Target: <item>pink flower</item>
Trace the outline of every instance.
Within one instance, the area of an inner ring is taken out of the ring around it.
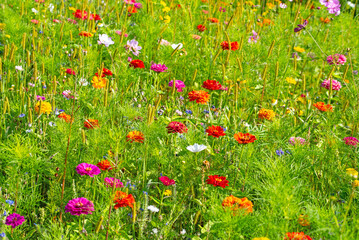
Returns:
[[[123,184],[119,179],[109,178],[107,177],[103,180],[105,181],[104,185],[105,183],[106,187],[113,187],[114,180],[115,180],[116,186],[116,188],[120,188],[125,186]]]
[[[76,75],[75,71],[71,69],[66,69],[66,73],[72,75]]]
[[[160,178],[159,176],[159,180],[166,186],[174,185],[175,184],[175,180],[168,178],[170,177],[165,176],[161,176]]]
[[[192,38],[198,40],[202,38],[201,36],[197,35],[192,35]]]
[[[336,91],[340,90],[342,86],[340,82],[336,80],[325,79],[322,83],[321,86],[329,90],[330,88],[331,80],[332,82],[332,90],[336,90]]]
[[[151,66],[150,70],[157,72],[164,72],[168,69],[165,64],[161,65],[162,64],[157,64],[153,63]]]
[[[83,176],[83,175],[87,175],[91,177],[94,177],[94,175],[97,175],[101,173],[100,169],[95,165],[90,164],[86,163],[80,163],[76,168],[77,173]]]
[[[33,19],[30,21],[35,24],[38,24],[40,22],[38,21],[39,20]]]
[[[57,19],[53,19],[53,22],[57,23],[61,23],[61,21]]]
[[[357,146],[359,142],[359,140],[357,138],[353,137],[346,137],[342,140],[344,140],[346,145]]]
[[[77,21],[73,19],[69,18],[68,17],[67,21],[73,24],[77,24]]]
[[[209,12],[210,11],[203,10],[201,11],[205,14],[208,14]]]
[[[339,64],[344,65],[346,62],[346,57],[344,55],[338,54],[333,54],[335,55],[331,55],[327,57],[327,61],[329,65],[334,65],[332,64],[339,65]]]
[[[185,87],[185,83],[184,85],[183,81],[179,80],[175,80],[175,88],[177,89],[177,92],[182,92],[184,87]],[[171,80],[168,85],[169,87],[173,87],[173,82],[174,80]]]
[[[39,100],[45,101],[45,97],[43,96],[37,95],[36,98],[37,101],[41,101]]]
[[[121,36],[122,34],[122,32],[118,30],[114,32],[118,33],[117,34]],[[128,33],[127,35],[125,32],[124,37],[128,37]]]
[[[306,140],[304,138],[298,137],[292,137],[289,139],[289,143],[292,145],[302,145],[306,144]]]

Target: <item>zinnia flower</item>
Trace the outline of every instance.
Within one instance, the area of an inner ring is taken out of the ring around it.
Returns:
[[[212,185],[216,187],[218,186],[224,188],[227,186],[230,186],[228,185],[229,181],[225,179],[227,178],[226,177],[217,175],[212,175],[207,177],[209,178],[206,181],[206,183]]]
[[[302,232],[290,232],[286,233],[287,236],[283,239],[288,240],[312,240],[312,238],[310,236],[306,235]]]
[[[183,123],[174,121],[172,122],[170,122],[166,128],[168,129],[168,133],[187,133],[188,129]]]
[[[77,215],[77,216],[81,215],[85,215],[92,214],[92,211],[95,211],[93,202],[92,202],[85,198],[77,198],[69,201],[67,205],[65,207],[65,212],[69,212],[72,215]]]
[[[87,175],[91,177],[94,177],[94,175],[97,175],[101,173],[100,169],[95,165],[90,164],[86,163],[80,163],[76,168],[77,173],[83,176],[83,175]]]
[[[52,108],[51,104],[45,101],[38,101],[35,106],[35,112],[38,114],[44,114],[42,113],[50,114],[52,112]]]
[[[336,91],[340,90],[342,86],[340,82],[336,80],[332,79],[333,80],[327,79],[326,79],[322,82],[321,86],[329,90],[330,88],[331,83],[332,85],[332,90],[336,90]]]
[[[75,71],[71,69],[66,69],[66,73],[72,75],[76,75]]]
[[[204,80],[202,87],[209,90],[221,90],[222,88],[222,86],[218,81],[214,80],[206,80],[205,82]]]
[[[247,197],[242,198],[238,198],[232,195],[230,195],[223,200],[222,205],[224,207],[229,209],[235,213],[236,212],[240,209],[244,210],[246,214],[248,213],[252,213],[253,211],[253,203],[246,198]]]
[[[138,131],[132,131],[131,133],[130,131],[126,137],[128,142],[129,140],[132,144],[134,142],[143,143],[144,141],[144,134],[142,132]]]
[[[185,85],[183,81],[179,80],[171,80],[168,85],[169,87],[173,87],[173,81],[175,81],[175,87],[177,90],[177,92],[182,92],[183,90],[184,87],[185,89]]]
[[[316,102],[318,103],[314,103],[313,106],[317,108],[319,110],[323,112],[332,111],[333,111],[333,109],[332,105],[329,104],[325,105],[325,103],[321,102]]]
[[[84,127],[88,129],[92,129],[100,127],[99,126],[98,120],[92,119],[87,119],[84,123]]]
[[[102,77],[94,76],[91,82],[93,87],[99,89],[101,89],[105,87],[107,82],[107,79]]]
[[[234,134],[234,137],[236,141],[240,144],[245,144],[252,143],[256,140],[257,140],[255,136],[249,133],[243,133],[239,132],[239,133]]]
[[[295,145],[302,145],[306,144],[306,140],[304,138],[298,137],[292,137],[289,139],[289,143],[294,146]]]
[[[302,226],[309,226],[310,224],[307,218],[309,217],[306,215],[301,214],[298,218],[298,223]]]
[[[345,143],[346,145],[357,146],[359,142],[359,140],[357,138],[353,137],[346,137],[342,140],[346,142]]]
[[[219,138],[221,136],[225,136],[226,134],[224,132],[223,128],[220,126],[211,126],[206,129],[206,133],[210,136],[217,138]]]
[[[212,23],[217,23],[220,21],[216,18],[209,18],[209,21]]]
[[[198,31],[202,32],[208,29],[206,27],[205,25],[201,25],[201,24],[197,26]]]
[[[159,180],[166,186],[174,185],[175,184],[175,180],[168,178],[170,177],[165,176],[161,176],[160,178],[159,176]]]
[[[209,100],[210,95],[206,92],[202,90],[197,90],[199,91],[194,90],[188,93],[189,99],[189,101],[196,101],[196,103],[202,104],[206,104]]]
[[[114,75],[113,74],[109,69],[103,68],[101,77],[110,76]],[[98,78],[99,74],[99,73],[95,73],[95,74]]]
[[[132,60],[129,65],[131,67],[136,68],[134,69],[139,68],[145,68],[143,61],[136,59],[138,60]]]
[[[261,109],[258,114],[258,117],[261,119],[272,120],[275,116],[275,114],[273,110],[267,109]]]
[[[344,55],[338,54],[333,54],[335,55],[330,55],[327,57],[327,61],[329,65],[334,65],[332,64],[339,65],[343,65],[345,64],[347,59],[346,58]]]
[[[16,213],[13,213],[11,214],[6,217],[5,224],[11,226],[13,227],[11,228],[16,228],[17,226],[22,225],[25,220],[24,216],[22,216]]]
[[[165,64],[161,65],[162,64],[155,64],[155,63],[151,65],[150,70],[157,72],[166,72],[167,68],[168,69]]]
[[[231,50],[229,47],[229,43],[226,41],[225,41],[221,43],[221,46],[223,50],[230,50],[235,51],[239,49],[239,45],[238,42],[231,42]]]
[[[71,116],[72,115],[69,115],[64,112],[63,112],[59,114],[58,117],[59,118],[66,120],[64,121],[68,123],[72,121]]]
[[[111,164],[108,160],[104,160],[98,163],[97,164],[97,165],[100,169],[105,171],[106,170],[111,170],[112,168]]]
[[[104,182],[105,186],[109,187],[113,187],[114,181],[116,184],[116,186],[114,187],[119,188],[124,187],[123,183],[118,179],[110,178],[107,177],[104,179],[105,183]]]
[[[129,206],[129,207],[133,208],[133,204],[135,201],[135,200],[132,195],[133,194],[128,194],[124,192],[120,191],[116,191],[114,199],[114,202],[117,204],[113,207],[116,209],[120,208],[121,207],[125,207]]]
[[[79,34],[79,36],[88,37],[93,37],[93,34],[89,32],[83,31],[82,30]]]

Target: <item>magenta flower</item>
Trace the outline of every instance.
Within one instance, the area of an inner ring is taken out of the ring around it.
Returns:
[[[153,63],[150,68],[150,70],[152,70],[156,72],[164,72],[168,69],[165,64],[161,65],[162,64],[157,64]]]
[[[114,32],[118,33],[117,34],[121,36],[122,34],[122,32],[118,30]],[[128,37],[128,33],[127,35],[125,32],[124,37]]]
[[[36,100],[39,101],[41,101],[39,100],[45,101],[45,97],[44,96],[36,95]]]
[[[327,61],[329,65],[334,65],[332,64],[339,65],[339,64],[343,65],[345,64],[347,59],[346,58],[344,55],[338,54],[333,54],[335,55],[331,55],[327,57]]]
[[[87,175],[91,177],[92,177],[101,173],[100,169],[95,165],[90,164],[86,163],[80,163],[76,168],[77,173],[81,175]]]
[[[336,90],[336,91],[340,90],[342,86],[340,82],[336,80],[333,79],[332,82],[332,90]],[[321,86],[329,90],[330,88],[330,83],[331,85],[330,81],[331,83],[330,79],[326,79],[322,82]]]
[[[186,87],[183,81],[179,80],[171,80],[168,85],[169,87],[173,87],[173,81],[175,81],[175,87],[177,90],[177,92],[181,92],[184,90],[182,89]]]
[[[71,69],[66,69],[66,73],[72,75],[76,75],[75,71]]]
[[[71,93],[71,90],[66,90],[62,92],[63,98],[64,96],[67,100],[75,98],[76,100],[75,96]]]
[[[357,146],[359,142],[359,140],[357,138],[353,137],[346,137],[342,140],[346,142],[345,143],[346,145]]]
[[[24,216],[22,216],[16,213],[11,213],[13,214],[8,215],[5,222],[6,225],[12,226],[12,228],[16,228],[17,226],[22,225],[25,220]]]
[[[292,145],[302,145],[306,144],[306,140],[304,138],[298,137],[292,137],[289,139],[289,143]]]
[[[331,14],[335,14],[335,16],[338,16],[340,13],[340,9],[341,5],[339,0],[320,0],[320,3],[326,7],[327,7],[328,12]]]
[[[306,19],[303,24],[296,25],[299,26],[293,30],[295,31],[293,32],[298,32],[304,29],[305,29],[305,28],[308,23],[308,22]]]
[[[165,176],[161,176],[160,178],[159,176],[159,180],[166,186],[174,185],[175,184],[175,180],[168,178],[170,177]]]
[[[107,177],[104,179],[105,183],[104,183],[106,187],[113,187],[114,178],[109,178]],[[118,179],[115,179],[116,187],[117,188],[119,188],[124,187],[123,183]]]
[[[92,202],[85,198],[77,198],[69,201],[67,205],[65,207],[65,212],[69,212],[72,215],[77,215],[77,216],[85,214],[84,215],[92,214],[92,211],[94,211],[94,205]]]

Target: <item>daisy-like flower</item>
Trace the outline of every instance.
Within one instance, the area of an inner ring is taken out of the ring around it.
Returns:
[[[138,68],[142,69],[146,67],[145,66],[143,62],[143,61],[136,59],[138,60],[132,60],[129,65],[129,66],[134,68],[134,69]]]
[[[332,85],[332,90],[338,91],[340,90],[342,86],[340,82],[336,80],[332,79],[333,80],[327,79],[326,79],[322,82],[321,87],[323,87],[329,90],[330,89],[330,85]]]
[[[93,37],[93,34],[89,32],[83,31],[82,30],[79,34],[79,36],[88,37]]]
[[[166,128],[167,128],[169,134],[170,133],[187,133],[188,129],[183,123],[174,121],[172,122],[170,122]]]
[[[146,208],[150,211],[153,212],[159,212],[159,209],[156,207],[152,205],[150,205]]]
[[[288,232],[287,234],[286,232],[286,237],[283,239],[288,240],[311,240],[313,239],[309,236],[304,234],[304,232]]]
[[[252,31],[252,36],[249,37],[248,42],[249,43],[257,43],[257,42],[259,38],[258,33],[253,30]]]
[[[22,225],[25,220],[24,216],[22,216],[16,213],[13,213],[11,214],[6,217],[5,224],[11,226],[12,228],[16,228],[17,226]]]
[[[129,140],[132,144],[134,142],[143,143],[144,141],[144,134],[142,132],[138,131],[132,131],[131,133],[130,131],[126,137],[128,142]]]
[[[333,109],[332,105],[328,104],[326,105],[325,103],[321,102],[316,102],[318,103],[314,103],[313,106],[317,108],[320,111],[324,112],[333,111]]]
[[[104,68],[103,67],[101,77],[110,76],[114,75],[113,74],[111,71],[111,70]],[[99,73],[95,73],[96,76],[99,77]]]
[[[103,44],[104,45],[107,47],[109,47],[109,46],[114,44],[114,41],[106,34],[99,34],[99,37],[98,44],[101,45]]]
[[[165,64],[161,65],[162,64],[155,64],[155,63],[151,65],[150,70],[157,72],[166,72],[167,68],[168,69],[166,65]]]
[[[208,92],[201,90],[195,91],[197,90],[194,90],[188,93],[189,101],[197,101],[195,102],[201,104],[205,104],[209,101],[210,95],[208,93]]]
[[[77,198],[69,201],[67,205],[65,207],[65,212],[69,212],[72,215],[77,215],[77,216],[81,215],[85,215],[92,214],[93,211],[95,211],[94,206],[94,205],[92,202],[85,198]]]
[[[133,194],[128,194],[124,192],[120,191],[116,191],[115,193],[114,202],[117,204],[113,207],[116,209],[120,208],[121,207],[125,207],[129,206],[129,207],[133,208],[133,204],[135,201],[135,200],[132,195]]]
[[[255,136],[249,133],[243,133],[239,132],[239,133],[234,134],[234,137],[236,141],[240,144],[245,144],[252,143],[256,140],[257,140]]]
[[[94,76],[91,82],[93,87],[97,89],[101,89],[105,87],[107,82],[107,79],[102,77]]]
[[[347,174],[352,177],[357,178],[358,176],[358,171],[353,168],[347,168],[346,171]]]
[[[357,138],[353,137],[346,137],[342,140],[344,141],[346,145],[357,146],[359,144],[359,140]]]
[[[50,114],[52,112],[52,108],[51,104],[45,101],[38,101],[35,106],[35,111],[37,114],[41,114],[45,113],[46,114]]]
[[[225,179],[227,178],[226,177],[217,175],[212,175],[207,177],[209,178],[206,181],[206,183],[212,185],[216,187],[218,186],[224,188],[227,186],[230,186],[228,185],[229,181]]]
[[[95,165],[90,164],[86,163],[80,163],[76,168],[77,173],[83,176],[83,175],[87,175],[91,177],[93,177],[101,173],[100,169]]]
[[[161,176],[160,178],[159,176],[159,180],[166,186],[174,185],[175,184],[175,180],[168,178],[170,177],[165,176]]]
[[[228,50],[235,51],[239,49],[239,45],[238,42],[231,42],[230,44],[231,48],[229,48],[229,43],[226,41],[225,41],[221,43],[221,46],[223,50]]]
[[[116,186],[116,188],[120,188],[124,187],[123,183],[118,179],[110,178],[107,177],[104,179],[105,183],[104,183],[106,187],[113,187],[114,181],[116,184],[115,188]]]
[[[133,40],[127,41],[127,45],[123,46],[128,50],[129,50],[136,56],[138,56],[140,54],[140,50],[143,48],[137,44],[139,44],[135,39],[131,39]]]
[[[272,120],[275,116],[275,114],[273,110],[267,109],[261,109],[258,114],[259,119],[261,119]]]
[[[253,211],[253,203],[246,198],[247,197],[242,198],[238,198],[232,195],[231,195],[227,197],[222,201],[222,206],[226,209],[233,211],[233,214],[237,214],[235,213],[240,209],[241,209],[246,213],[244,214],[252,213]]]
[[[327,57],[327,61],[329,65],[334,65],[332,64],[339,65],[343,65],[345,64],[347,59],[346,58],[344,55],[340,54],[333,54],[335,55],[331,55]]]
[[[99,126],[98,120],[94,119],[87,119],[84,123],[84,127],[88,129],[92,129],[100,127]]]
[[[65,112],[61,112],[57,117],[65,120],[65,122],[70,123],[72,120],[71,115],[66,114]]]
[[[185,86],[184,82],[180,80],[171,80],[168,85],[169,87],[173,87],[173,82],[175,81],[175,87],[177,91],[177,92],[181,92],[184,90],[182,89],[186,87]]]
[[[193,145],[191,145],[187,147],[187,151],[188,150],[195,153],[200,152],[206,149],[208,147],[205,145],[200,145],[196,143]]]
[[[201,25],[201,24],[197,26],[198,31],[202,32],[208,29],[206,27],[205,25]]]
[[[100,169],[104,171],[109,170],[113,169],[112,168],[111,163],[107,160],[102,160],[102,161],[96,164]]]
[[[225,136],[226,134],[224,133],[224,129],[220,126],[211,126],[206,129],[206,133],[210,136],[217,138],[219,138],[221,136]]]
[[[205,82],[204,80],[202,87],[209,90],[221,90],[222,88],[222,86],[218,81],[214,80],[206,80]]]

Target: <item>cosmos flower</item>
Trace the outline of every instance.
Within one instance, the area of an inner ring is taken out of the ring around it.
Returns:
[[[88,129],[92,129],[100,127],[99,126],[98,120],[92,119],[87,119],[84,123],[84,127]]]
[[[205,82],[204,80],[202,87],[209,90],[221,90],[222,88],[222,86],[218,81],[214,80],[206,80]]]
[[[233,211],[234,215],[239,209],[241,209],[246,213],[244,214],[252,213],[253,211],[253,203],[246,198],[247,197],[242,198],[238,198],[232,195],[231,195],[227,197],[222,201],[222,206],[232,211]]]
[[[134,142],[143,143],[144,141],[144,134],[142,132],[138,131],[132,131],[131,133],[130,131],[126,137],[128,142],[129,140],[132,144]]]
[[[177,92],[181,92],[184,90],[182,89],[186,87],[183,81],[180,80],[171,80],[168,85],[169,87],[173,87],[173,82],[175,81],[175,87],[177,91]]]
[[[65,207],[65,212],[69,212],[72,215],[77,215],[77,216],[81,215],[85,215],[92,214],[93,211],[95,211],[93,202],[92,202],[85,198],[76,198],[71,200],[70,200],[66,206]]]
[[[142,47],[138,45],[140,44],[134,39],[133,39],[129,41],[127,41],[127,45],[123,46],[128,50],[130,51],[136,56],[138,56],[140,53],[140,49],[141,51]]]
[[[211,126],[206,129],[206,133],[210,136],[217,138],[219,138],[221,136],[225,136],[226,134],[224,132],[223,128],[220,126]]]
[[[340,82],[336,80],[332,79],[333,80],[327,79],[326,79],[322,82],[321,87],[323,87],[329,90],[330,89],[330,85],[332,85],[332,90],[338,91],[340,90],[342,86]]]
[[[187,147],[187,151],[188,150],[195,153],[198,152],[200,152],[206,149],[208,147],[205,145],[200,145],[196,143],[193,145],[191,145]]]
[[[96,164],[100,169],[104,171],[107,170],[111,170],[112,168],[111,163],[107,160],[102,160],[102,161]]]
[[[104,179],[105,183],[104,183],[106,187],[113,187],[114,181],[116,184],[115,188],[116,186],[116,188],[120,188],[124,187],[123,183],[118,179],[110,178],[107,177]]]
[[[310,236],[306,235],[302,232],[288,232],[287,234],[286,232],[286,237],[283,239],[288,240],[312,240],[312,238]]]
[[[249,133],[243,133],[239,132],[239,133],[234,134],[234,137],[236,141],[240,144],[245,144],[252,143],[256,140],[257,140],[255,136]]]
[[[129,207],[133,208],[133,204],[135,201],[135,200],[132,195],[133,194],[128,194],[124,192],[120,191],[116,191],[115,193],[114,202],[117,204],[113,207],[116,209],[120,208],[121,207],[125,207],[129,206]]]
[[[305,28],[308,23],[307,19],[306,21],[305,19],[303,24],[296,25],[298,26],[298,27],[294,29],[294,32],[299,32],[304,29],[305,29]]]
[[[273,110],[267,109],[260,109],[260,110],[258,114],[258,118],[261,119],[272,120],[275,116],[275,112]]]
[[[357,146],[359,144],[359,140],[357,138],[353,137],[346,137],[342,140],[344,141],[346,145]]]
[[[253,29],[252,32],[252,36],[249,37],[248,42],[249,43],[257,43],[257,42],[259,38],[258,33],[256,33]]]
[[[209,100],[210,94],[209,96],[208,92],[201,90],[195,91],[197,90],[194,90],[188,93],[189,101],[196,101],[196,103],[202,104],[206,104]]]
[[[172,122],[170,122],[166,128],[167,128],[169,134],[170,133],[187,133],[188,129],[183,123],[174,121]]]
[[[136,59],[138,60],[132,60],[129,65],[129,66],[135,68],[133,69],[140,68],[140,69],[143,68],[141,69],[145,68],[145,66],[143,62],[143,61]]]
[[[160,178],[159,176],[159,180],[166,186],[174,185],[175,184],[175,180],[168,178],[170,177],[165,176],[161,176]]]
[[[109,46],[114,44],[114,41],[106,34],[99,34],[99,37],[98,44],[101,45],[103,44],[104,45],[107,47],[109,47]]]
[[[323,112],[333,111],[333,109],[332,105],[328,104],[326,105],[325,103],[321,102],[316,102],[318,103],[314,103],[313,106],[317,108],[319,110]]]
[[[221,46],[223,50],[228,50],[235,51],[239,49],[239,45],[238,42],[232,42],[230,43],[231,47],[231,50],[229,47],[229,43],[226,41],[225,41],[221,43]]]
[[[340,9],[341,5],[339,0],[320,0],[320,3],[326,7],[328,11],[328,13],[332,14],[336,14],[334,15],[337,16],[340,14]]]
[[[16,213],[13,213],[11,214],[6,217],[5,224],[11,226],[12,228],[16,228],[17,226],[22,225],[25,220],[24,216],[22,216]]]
[[[212,185],[216,187],[218,186],[224,188],[227,186],[230,186],[228,185],[229,181],[225,179],[227,178],[226,177],[217,175],[210,175],[206,181],[206,183]]]
[[[341,54],[336,54],[332,55],[329,55],[326,60],[329,65],[334,65],[332,64],[339,65],[343,65],[345,64],[347,60],[345,56]]]
[[[91,176],[89,177],[94,177],[96,175],[100,174],[101,172],[99,168],[95,165],[90,164],[86,163],[80,163],[76,168],[77,173],[81,175],[81,176],[86,175]]]
[[[46,114],[50,114],[52,111],[52,107],[50,103],[45,101],[38,101],[35,106],[35,111],[37,114],[41,114],[45,113]]]

